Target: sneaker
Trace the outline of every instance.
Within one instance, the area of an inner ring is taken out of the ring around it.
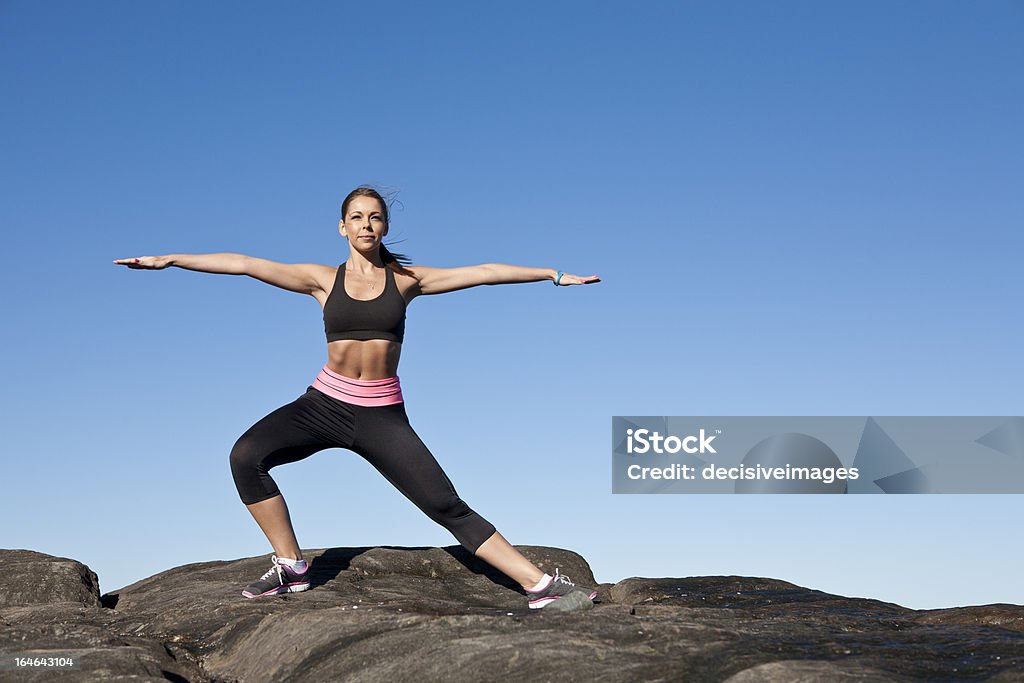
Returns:
[[[273,567],[260,577],[260,579],[250,584],[242,591],[242,595],[247,598],[253,598],[284,593],[306,591],[310,586],[309,577],[309,567],[308,562],[305,570],[301,573],[280,562],[276,555],[272,555]]]
[[[560,574],[557,568],[555,574],[547,587],[539,591],[526,590],[529,601],[529,608],[534,609],[542,608],[564,597],[570,597],[570,602],[580,602],[579,607],[588,606],[581,603],[593,601],[597,594],[596,590],[576,586],[567,576]]]

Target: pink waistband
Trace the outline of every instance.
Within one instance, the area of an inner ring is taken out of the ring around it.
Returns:
[[[356,379],[343,376],[329,370],[325,365],[314,381],[312,386],[326,395],[351,404],[370,407],[390,405],[404,402],[398,376],[388,378],[368,380]]]

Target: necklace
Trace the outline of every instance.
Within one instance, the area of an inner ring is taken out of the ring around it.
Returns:
[[[365,292],[367,295],[375,293],[377,287],[375,282],[357,275],[355,284],[357,289],[361,293]],[[346,265],[345,271],[348,275],[354,271],[349,270]],[[364,297],[359,297],[360,300],[369,300]],[[385,274],[385,285],[386,283],[386,272]]]

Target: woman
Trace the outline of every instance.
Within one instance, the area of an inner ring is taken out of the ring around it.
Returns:
[[[433,520],[447,528],[465,548],[521,584],[532,608],[540,608],[566,597],[563,607],[584,606],[596,597],[596,590],[577,587],[556,569],[554,577],[544,573],[514,549],[498,531],[459,497],[450,480],[408,423],[397,372],[404,334],[406,305],[417,296],[439,294],[481,285],[552,280],[557,287],[600,282],[597,276],[581,277],[553,270],[494,264],[455,268],[435,268],[407,265],[409,259],[392,253],[381,243],[389,228],[388,206],[383,197],[371,187],[358,187],[343,200],[339,231],[349,244],[349,259],[338,268],[315,264],[284,264],[240,254],[176,254],[114,260],[133,269],[161,269],[172,266],[203,272],[247,275],[277,287],[314,296],[323,307],[329,359],[305,394],[261,419],[240,437],[230,453],[230,465],[238,493],[273,547],[272,568],[241,592],[250,598],[309,589],[309,572],[294,533],[285,501],[268,471],[278,465],[298,461],[329,447],[347,448],[362,456]]]

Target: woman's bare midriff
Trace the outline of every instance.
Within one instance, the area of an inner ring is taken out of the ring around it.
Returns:
[[[328,343],[328,359],[327,366],[329,370],[345,377],[367,380],[388,378],[396,376],[401,352],[401,343],[376,339],[374,340],[339,340]]]
[[[329,370],[345,377],[368,380],[377,379],[384,379],[396,376],[401,352],[401,343],[380,339],[370,340],[340,340],[328,342],[328,357],[327,366]],[[338,269],[324,265],[319,278],[322,287],[312,294],[324,308],[334,284]],[[401,274],[396,274],[395,280],[399,290],[408,303],[410,288],[415,282],[412,278]]]

